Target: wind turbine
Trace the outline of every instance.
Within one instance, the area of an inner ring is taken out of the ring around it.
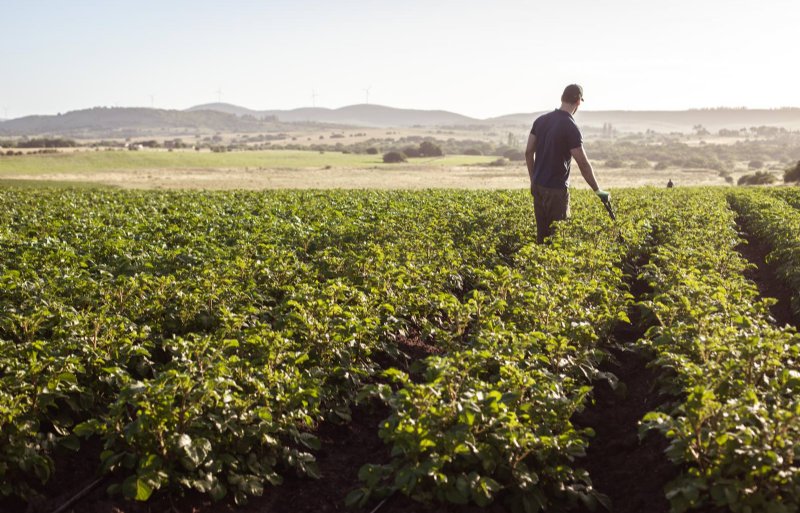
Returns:
[[[318,96],[315,89],[312,89],[312,107],[316,107],[316,100]]]
[[[151,108],[154,108],[154,100],[155,96],[153,94],[149,94],[150,98]]]
[[[217,99],[218,103],[222,103],[222,93],[223,93],[221,88],[218,88],[215,92],[216,96],[217,94]]]
[[[365,103],[368,104],[369,104],[369,97],[370,91],[372,86],[370,86],[364,89],[365,95]]]

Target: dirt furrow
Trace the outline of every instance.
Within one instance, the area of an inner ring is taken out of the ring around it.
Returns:
[[[737,218],[738,229],[745,241],[737,246],[736,250],[749,262],[754,264],[755,268],[748,269],[745,273],[746,277],[755,283],[762,297],[775,298],[778,302],[771,306],[770,310],[778,325],[782,326],[788,324],[800,328],[800,319],[794,318],[791,307],[791,291],[784,282],[777,277],[775,265],[767,262],[767,257],[771,248],[749,232],[745,223],[741,218]]]
[[[658,393],[657,374],[647,366],[653,357],[636,346],[636,341],[644,335],[647,327],[634,304],[630,311],[631,325],[620,325],[612,335],[608,349],[610,357],[599,369],[617,377],[618,383],[613,387],[607,379],[594,382],[594,403],[574,419],[577,425],[594,429],[595,433],[582,463],[589,472],[595,489],[609,497],[612,513],[667,513],[670,505],[664,495],[664,486],[678,474],[678,468],[669,461],[664,453],[668,443],[659,433],[651,432],[639,439],[639,422],[647,412],[656,410],[669,399]],[[632,292],[638,302],[648,292],[646,284],[636,281],[632,285]]]

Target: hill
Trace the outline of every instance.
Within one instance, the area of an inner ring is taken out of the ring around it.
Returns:
[[[334,109],[320,108],[302,108],[290,110],[269,110],[257,111],[230,104],[216,103],[197,106],[187,110],[208,109],[243,116],[253,116],[257,118],[273,116],[282,122],[332,123],[345,125],[383,127],[438,126],[527,126],[542,112],[512,114],[483,120],[441,110],[401,109],[377,105],[361,104]],[[700,125],[713,132],[723,129],[737,129],[755,126],[776,126],[794,130],[800,129],[800,108],[765,109],[720,108],[716,109],[698,109],[679,111],[602,111],[580,110],[576,116],[578,123],[587,126],[601,126],[609,122],[620,132],[643,132],[650,129],[659,132],[692,132],[695,126]]]
[[[643,132],[649,129],[659,132],[691,132],[697,124],[714,133],[721,129],[732,129],[749,128],[755,126],[773,126],[796,130],[800,130],[800,108],[769,109],[722,109],[700,109],[676,111],[579,111],[576,115],[576,121],[582,126],[601,126],[609,122],[620,132]],[[526,114],[514,114],[490,119],[486,122],[498,125],[529,125],[542,112]]]
[[[29,116],[0,122],[0,135],[14,136],[29,135],[55,135],[79,137],[99,136],[104,137],[122,137],[146,135],[162,135],[184,133],[217,132],[246,132],[275,130],[279,128],[273,120],[265,120],[212,110],[185,111],[141,108],[113,108],[98,107],[55,115],[41,116]]]
[[[224,103],[211,103],[184,110],[171,110],[140,108],[106,108],[100,107],[47,116],[30,116],[0,122],[0,136],[18,136],[55,135],[71,137],[88,137],[111,138],[142,136],[187,135],[222,132],[231,133],[242,133],[298,130],[311,125],[378,127],[493,127],[527,128],[541,112],[512,114],[483,120],[441,110],[402,109],[378,105],[362,104],[333,109],[321,108],[303,108],[288,110],[265,110],[259,111]],[[772,110],[742,109],[708,109],[677,111],[579,111],[575,118],[582,127],[600,127],[609,123],[619,132],[642,132],[649,130],[665,133],[672,132],[691,133],[698,124],[715,134],[720,129],[737,129],[761,126],[783,127],[792,130],[800,130],[800,108],[785,108]]]
[[[442,110],[431,110],[403,109],[371,104],[362,104],[333,109],[312,107],[287,110],[269,110],[257,111],[234,105],[221,103],[215,103],[193,107],[187,110],[192,111],[199,109],[208,109],[242,116],[249,115],[257,118],[274,116],[279,121],[292,123],[305,122],[375,127],[442,126],[459,125],[469,125],[482,124],[481,120]]]

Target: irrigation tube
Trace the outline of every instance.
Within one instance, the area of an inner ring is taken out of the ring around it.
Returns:
[[[91,483],[81,490],[59,507],[50,513],[62,513],[64,512],[73,505],[79,500],[86,495],[107,478],[102,477],[97,479]]]
[[[381,500],[381,502],[369,513],[375,513],[387,502],[388,498]]]

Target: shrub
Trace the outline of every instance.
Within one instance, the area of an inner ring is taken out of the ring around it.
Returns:
[[[768,172],[764,171],[757,171],[756,173],[749,175],[745,175],[739,178],[736,185],[766,185],[774,183],[777,179],[774,175]]]
[[[391,151],[383,155],[383,163],[397,163],[406,162],[406,155],[402,152],[395,151]]]
[[[792,168],[788,169],[784,172],[784,176],[783,178],[785,183],[800,183],[800,161],[798,161],[796,165]]]
[[[443,154],[441,147],[429,141],[423,141],[419,147],[419,151],[422,156],[431,157],[442,156]]]
[[[609,168],[621,168],[625,166],[624,162],[622,160],[616,159],[612,159],[607,161],[606,161],[605,165]]]
[[[371,155],[377,155],[378,153],[378,149],[374,147],[370,147],[366,149],[366,154]]]
[[[506,166],[509,162],[506,158],[499,158],[489,163],[489,166],[498,167]]]
[[[764,167],[764,162],[759,160],[751,160],[748,164],[748,168],[751,169],[760,169]]]
[[[464,151],[464,155],[479,156],[483,155],[483,154],[480,150],[473,148],[469,148],[465,150]]]
[[[665,161],[661,161],[657,162],[654,168],[656,170],[665,170],[669,168],[669,164]]]
[[[421,153],[418,147],[410,146],[408,146],[402,150],[402,152],[405,156],[409,158],[413,158],[420,157]]]
[[[517,150],[508,150],[503,152],[503,156],[510,161],[525,161],[525,156],[523,151]]]

